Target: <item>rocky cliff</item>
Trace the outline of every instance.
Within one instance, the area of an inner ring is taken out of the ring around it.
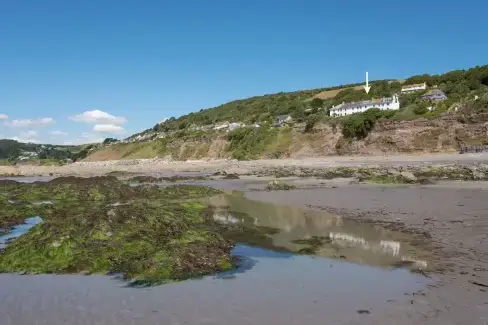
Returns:
[[[311,132],[305,133],[303,124],[282,128],[272,134],[272,138],[267,139],[257,152],[256,158],[281,158],[288,157],[293,158],[316,157],[335,155],[361,155],[412,154],[446,152],[458,151],[461,144],[488,144],[488,114],[468,115],[460,115],[450,114],[430,120],[426,119],[420,119],[408,121],[380,120],[376,122],[375,126],[366,138],[359,140],[344,139],[340,124],[316,124]],[[176,160],[209,159],[230,158],[235,152],[228,139],[227,134],[223,132],[180,138],[175,138],[136,143],[109,145],[92,153],[87,159],[88,161],[161,157],[170,157]]]

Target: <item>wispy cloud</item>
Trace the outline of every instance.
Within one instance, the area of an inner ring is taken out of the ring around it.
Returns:
[[[66,132],[58,130],[53,130],[55,131],[51,131],[51,135],[56,136],[66,136],[69,134]]]
[[[40,141],[41,140],[37,139],[37,132],[33,130],[31,130],[24,132],[20,132],[20,134],[17,138],[17,136],[10,138],[11,139],[19,142],[28,143],[40,143]]]
[[[56,121],[52,118],[48,117],[44,118],[34,119],[16,119],[9,121],[6,122],[6,124],[12,127],[27,127],[46,126],[54,123]]]
[[[1,113],[0,114],[0,120],[7,120],[8,119],[8,115]]]
[[[95,124],[93,128],[94,131],[102,133],[117,134],[123,134],[126,132],[124,128],[120,126],[113,124]]]
[[[70,117],[70,119],[74,121],[87,123],[94,124],[104,124],[121,125],[127,123],[127,118],[120,116],[115,116],[103,111],[97,110],[93,110],[89,111],[86,111],[80,114]]]
[[[100,137],[98,134],[94,134],[85,132],[83,132],[79,137],[74,139],[67,140],[62,144],[69,145],[75,145],[91,143],[99,143],[104,141],[104,138]]]

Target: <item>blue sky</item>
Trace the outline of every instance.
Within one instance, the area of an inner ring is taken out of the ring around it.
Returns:
[[[306,0],[216,0],[160,1],[90,0],[78,1],[52,0],[5,0],[0,3],[0,137],[54,143],[77,143],[95,141],[109,136],[124,137],[152,126],[165,117],[176,116],[221,104],[230,100],[268,93],[329,86],[362,81],[365,71],[369,71],[370,79],[402,78],[421,73],[440,73],[455,69],[487,64],[488,47],[486,18],[488,0],[428,0],[395,1],[389,0],[350,0],[346,1]]]

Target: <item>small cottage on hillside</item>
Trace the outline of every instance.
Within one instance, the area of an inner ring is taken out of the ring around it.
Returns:
[[[447,99],[447,95],[442,91],[439,89],[432,89],[424,95],[423,94],[422,99],[428,101],[439,102],[444,100]]]
[[[403,86],[401,92],[402,94],[406,94],[423,90],[425,90],[427,89],[427,85],[425,82],[420,84],[415,84],[407,85]]]
[[[293,118],[289,115],[281,115],[277,117],[276,121],[275,126],[280,126],[286,123],[291,121],[292,119]]]

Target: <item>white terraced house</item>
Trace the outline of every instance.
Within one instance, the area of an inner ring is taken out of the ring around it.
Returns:
[[[427,85],[425,82],[420,84],[415,84],[407,85],[403,86],[401,92],[404,93],[410,93],[427,89]]]
[[[374,99],[366,101],[347,103],[343,103],[333,107],[330,110],[330,116],[344,116],[364,112],[371,108],[378,108],[381,110],[397,110],[400,108],[400,104],[399,99],[397,94],[395,94],[391,97],[379,99]]]

